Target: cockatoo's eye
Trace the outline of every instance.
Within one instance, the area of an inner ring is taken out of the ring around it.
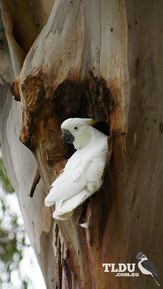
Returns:
[[[74,130],[78,130],[78,127],[76,126],[75,125]]]

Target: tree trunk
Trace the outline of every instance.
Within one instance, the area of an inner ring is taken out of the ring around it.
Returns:
[[[162,17],[162,1],[130,1],[94,0],[80,1],[56,0],[46,25],[45,24],[49,11],[44,0],[40,6],[36,0],[30,4],[40,8],[36,16],[34,10],[29,8],[28,17],[38,19],[42,15],[39,27],[27,20],[23,29],[21,16],[27,8],[23,3],[17,16],[17,21],[8,1],[1,1],[1,11],[14,72],[19,75],[13,85],[13,92],[16,98],[21,104],[13,99],[6,83],[12,80],[5,80],[2,88],[1,105],[1,131],[2,149],[7,171],[17,193],[26,228],[44,276],[47,288],[95,289],[118,288],[154,288],[152,277],[140,274],[139,278],[115,277],[114,272],[104,273],[103,263],[136,263],[136,254],[142,250],[155,264],[158,270],[160,284],[163,283],[161,259],[163,236],[161,231],[163,199],[162,195],[163,149],[162,143],[163,133],[162,67],[163,58],[162,51],[161,25]],[[111,155],[103,188],[77,209],[70,221],[54,221],[51,216],[52,210],[44,207],[44,200],[52,182],[59,174],[66,162],[68,152],[62,143],[60,125],[65,118],[76,117],[94,117],[106,122],[110,128],[108,151]],[[35,190],[32,200],[29,195],[38,165],[41,178]],[[88,223],[88,230],[79,226],[80,220]],[[25,147],[19,141],[19,130],[21,129],[20,138]]]

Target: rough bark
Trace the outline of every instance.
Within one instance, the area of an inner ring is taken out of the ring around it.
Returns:
[[[22,123],[20,139],[34,154],[41,176],[41,180],[32,199],[27,195],[30,191],[37,166],[31,153],[24,148],[18,141],[18,134],[12,135],[10,129],[6,136],[7,128],[3,126],[3,143],[6,138],[11,147],[6,151],[6,143],[2,145],[4,152],[7,167],[11,180],[18,179],[18,184],[14,183],[19,199],[28,232],[33,243],[38,242],[39,246],[35,246],[35,250],[48,288],[64,288],[96,289],[117,288],[153,288],[154,284],[151,278],[143,275],[139,278],[117,278],[112,274],[105,273],[101,263],[135,263],[137,251],[143,251],[156,264],[161,282],[163,282],[161,274],[161,249],[163,236],[161,232],[162,216],[161,207],[163,203],[161,190],[163,185],[162,176],[163,161],[162,132],[163,123],[162,114],[163,103],[161,91],[162,71],[161,65],[163,61],[161,32],[162,10],[162,1],[123,1],[99,0],[79,1],[56,0],[47,23],[33,44],[26,56],[20,73],[13,86],[15,97],[21,101],[22,109]],[[64,119],[75,116],[82,117],[93,117],[98,118],[106,122],[110,128],[109,153],[113,147],[108,169],[106,173],[103,188],[92,197],[82,206],[78,208],[70,221],[56,223],[52,220],[50,209],[46,209],[42,203],[53,179],[57,177],[71,152],[64,146],[61,139],[60,124]],[[7,110],[12,112],[12,117],[8,115],[4,117],[6,123],[11,120],[18,133],[21,121],[16,117],[21,115],[20,104],[8,96],[12,105],[6,104]],[[13,138],[17,148],[22,147],[27,154],[21,161],[17,159],[18,150],[13,153]],[[81,228],[78,224],[80,220],[88,222],[89,226],[88,230]],[[27,176],[27,187],[22,182],[22,174]],[[18,66],[13,61],[14,71],[19,71]],[[33,223],[36,229],[35,234],[31,234]],[[17,50],[16,59],[22,54]],[[12,150],[11,157],[6,155]],[[56,276],[52,277],[56,267]],[[13,169],[9,164],[12,159]],[[2,4],[2,15],[5,9]],[[34,215],[30,214],[34,208]],[[16,177],[12,175],[15,171]]]

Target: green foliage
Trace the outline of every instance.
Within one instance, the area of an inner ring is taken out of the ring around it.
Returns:
[[[6,193],[10,193],[14,192],[14,190],[8,178],[5,170],[4,163],[1,157],[0,159],[0,180],[2,184],[2,186],[4,190]]]
[[[20,271],[20,263],[23,258],[23,250],[29,246],[26,241],[27,240],[25,234],[24,230],[23,225],[19,224],[18,216],[11,208],[8,203],[9,194],[13,194],[14,191],[5,172],[4,164],[1,158],[0,160],[0,178],[2,185],[3,190],[0,190],[0,273],[1,271],[0,278],[0,288],[10,288],[15,289],[15,288],[11,281],[11,274],[14,270],[17,271],[19,276],[21,280],[21,289],[26,289],[30,283],[27,277],[22,279]]]

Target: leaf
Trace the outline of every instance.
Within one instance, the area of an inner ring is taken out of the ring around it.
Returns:
[[[1,157],[0,160],[0,181],[2,182],[2,186],[5,192],[8,193],[13,193],[14,191],[14,190],[7,176],[3,160],[2,159]]]

